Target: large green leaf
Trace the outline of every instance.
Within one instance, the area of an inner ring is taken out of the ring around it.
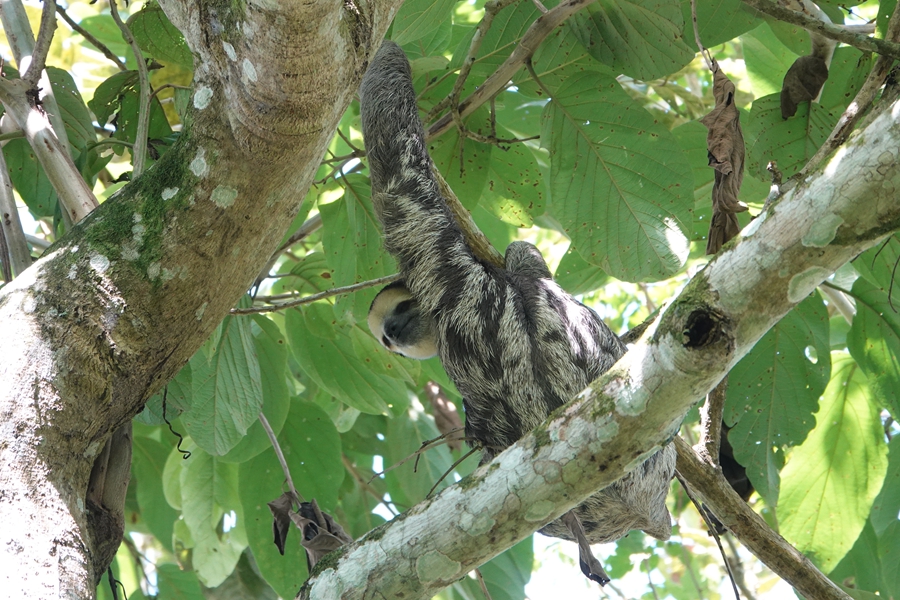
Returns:
[[[334,273],[334,286],[344,286],[396,273],[395,261],[383,250],[381,230],[373,210],[370,195],[370,183],[367,177],[351,174],[343,179],[345,186],[345,193],[338,201],[319,205],[323,226],[323,243],[326,260]],[[369,288],[338,299],[335,310],[338,315],[350,310],[357,322],[364,322],[369,308],[378,288]]]
[[[896,395],[900,387],[900,316],[892,306],[886,293],[872,284],[868,279],[861,277],[855,281],[852,290],[856,301],[857,313],[853,320],[847,339],[847,345],[850,352],[867,375],[873,393],[881,406],[887,408],[895,419],[900,418],[900,398]]]
[[[52,217],[56,213],[58,201],[57,196],[50,182],[37,160],[26,139],[10,139],[2,149],[11,181],[14,187],[34,217]]]
[[[411,460],[388,472],[384,476],[392,501],[405,510],[423,500],[431,489],[451,466],[453,459],[446,445],[441,445],[426,451],[419,455],[418,460]],[[424,412],[420,404],[414,403],[405,415],[389,420],[385,437],[387,441],[384,463],[386,468],[395,464],[419,450],[423,442],[440,436],[432,416]],[[437,487],[438,491],[453,483],[452,476],[448,476]],[[469,460],[478,461],[474,457]]]
[[[757,98],[771,94],[780,93],[785,73],[799,56],[783,45],[765,22],[755,29],[741,36],[744,59],[751,85],[752,91]]]
[[[479,568],[491,598],[495,600],[522,600],[526,599],[525,586],[530,581],[534,560],[532,535],[485,564]],[[477,600],[485,596],[473,573],[445,590],[438,598],[449,600]]]
[[[857,49],[847,46],[840,46],[835,52],[829,67],[829,76],[823,88],[820,101],[821,105],[833,114],[840,114],[848,107],[871,70],[873,59],[872,55],[868,53],[863,53]]]
[[[174,64],[188,70],[193,69],[193,57],[180,31],[173,26],[161,8],[157,5],[145,5],[143,9],[132,16],[128,20],[128,24],[134,37],[142,51],[164,64]]]
[[[424,37],[443,26],[447,22],[451,20],[452,10],[458,0],[406,0],[394,19],[391,39],[402,45]]]
[[[678,153],[675,139],[623,91],[615,79],[595,73],[583,73],[572,78],[561,86],[545,109],[542,118],[542,144],[551,151],[551,190],[553,211],[581,256],[616,277],[629,281],[642,281],[662,279],[678,271],[687,259],[693,184],[689,163]]]
[[[684,23],[679,0],[598,0],[587,5],[586,9],[576,13],[567,22],[591,55],[614,70],[636,79],[645,80],[666,76],[677,72],[693,60],[694,52],[683,40]]]
[[[193,542],[192,564],[198,576],[207,587],[215,587],[231,574],[243,550],[247,545],[242,504],[238,495],[238,466],[222,462],[199,448],[192,451],[191,457],[183,463],[180,472],[181,503],[184,522],[190,532]],[[223,517],[233,511],[237,521],[227,532],[223,525]]]
[[[435,164],[462,204],[470,210],[477,206],[490,174],[492,151],[491,144],[484,144],[460,135],[456,128],[429,143],[429,152]],[[490,135],[489,112],[486,107],[481,107],[465,121],[465,127],[482,135]]]
[[[351,338],[344,328],[333,327],[333,338],[320,337],[311,333],[303,317],[312,307],[304,307],[303,311],[293,310],[285,314],[285,324],[292,350],[301,368],[318,386],[348,405],[368,414],[386,414],[390,412],[389,403],[404,401],[407,393],[405,384],[395,378],[375,372],[356,355]]]
[[[848,581],[853,588],[870,592],[881,592],[883,596],[888,592],[884,588],[882,572],[882,563],[878,550],[878,539],[870,521],[867,521],[861,533],[851,549],[828,575],[833,581],[847,585]],[[890,597],[889,593],[886,597]]]
[[[240,466],[240,497],[245,510],[247,538],[260,572],[271,586],[284,598],[293,597],[307,576],[305,552],[300,544],[301,532],[292,526],[287,538],[283,557],[273,542],[272,529],[273,517],[266,503],[274,500],[286,489],[283,472],[272,448]],[[307,500],[314,498],[323,510],[331,511],[335,505],[344,474],[341,455],[341,441],[331,421],[323,411],[311,403],[295,401],[278,439],[297,490]]]
[[[168,600],[205,600],[200,584],[195,573],[181,569],[177,564],[164,564],[157,567],[157,578],[158,598],[164,598]]]
[[[571,294],[576,295],[599,289],[609,281],[609,276],[600,268],[585,261],[571,245],[562,258],[554,275],[556,282]]]
[[[747,474],[757,490],[771,506],[775,504],[779,494],[779,472],[783,463],[783,448],[801,443],[814,426],[818,399],[825,388],[831,371],[828,315],[820,295],[816,293],[803,301],[774,326],[730,372],[725,410],[725,421],[734,428],[728,433],[738,461],[747,468]]]
[[[531,149],[523,143],[515,143],[508,146],[501,146],[498,151],[493,152],[488,171],[488,177],[480,203],[487,210],[505,222],[518,227],[527,228],[534,224],[533,218],[544,213],[545,207],[545,178]],[[514,138],[515,134],[498,125],[497,130],[498,137],[509,139]]]
[[[221,339],[212,349],[199,351],[191,360],[192,376],[192,407],[182,415],[182,422],[198,446],[212,454],[223,455],[236,445],[256,420],[263,401],[260,369],[249,319],[226,317],[221,326]]]
[[[60,114],[64,122],[69,144],[77,150],[83,149],[89,144],[95,142],[97,138],[92,125],[92,118],[72,76],[67,71],[53,67],[47,67],[47,74],[53,88],[55,98],[60,110]]]
[[[782,491],[778,505],[779,527],[781,534],[803,552],[809,554],[824,572],[830,572],[853,546],[865,524],[874,500],[882,484],[887,466],[887,448],[877,406],[870,394],[865,375],[849,355],[836,353],[832,378],[822,397],[821,406],[816,416],[817,426],[800,446],[794,449],[783,471]]]
[[[754,10],[739,0],[710,0],[712,1],[696,2],[697,17],[699,26],[699,35],[702,42],[706,47],[711,48],[736,37],[758,26],[760,22]],[[689,32],[691,25],[691,0],[682,0],[681,4],[682,16]],[[687,35],[684,40],[691,48],[695,48],[695,43],[693,35]]]
[[[137,484],[137,500],[141,511],[141,515],[150,531],[168,551],[173,551],[172,540],[173,525],[179,514],[164,500],[163,483],[163,473],[170,450],[158,441],[142,436],[133,436],[132,470]]]
[[[900,307],[900,287],[897,283],[896,279],[898,259],[900,261],[900,239],[896,235],[892,235],[877,246],[872,248],[854,259],[852,266],[854,270],[886,295],[890,295],[890,304],[891,312],[896,312]]]
[[[882,487],[872,506],[871,521],[876,533],[880,536],[892,525],[898,522],[898,515],[900,515],[900,437],[894,437],[889,444],[888,465]]]
[[[818,103],[800,103],[796,115],[786,120],[782,118],[780,106],[780,94],[773,94],[754,101],[746,137],[749,150],[747,164],[747,172],[768,182],[772,176],[766,169],[768,162],[775,160],[779,169],[787,177],[793,175],[808,162],[828,136],[837,120],[834,115]]]
[[[287,360],[289,351],[286,337],[272,320],[259,315],[250,316],[253,322],[252,329],[255,349],[259,360],[263,404],[261,409],[273,431],[277,434],[283,426],[290,407],[290,395],[287,382]],[[258,418],[253,423],[239,443],[220,459],[226,462],[245,462],[271,446],[271,443]]]

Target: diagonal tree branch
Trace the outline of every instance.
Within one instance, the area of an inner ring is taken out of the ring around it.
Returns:
[[[886,183],[900,180],[900,115],[897,102],[848,143],[846,151],[825,166],[829,176],[814,178],[805,187],[795,189],[755,220],[684,289],[625,356],[612,369],[536,429],[458,485],[449,488],[327,559],[298,596],[311,599],[339,597],[348,600],[372,597],[366,590],[378,590],[384,597],[427,598],[639,465],[642,460],[673,438],[686,412],[782,317],[835,270],[900,227],[900,199]],[[761,559],[806,597],[843,599],[847,596],[810,564],[788,569],[774,554],[759,550]]]

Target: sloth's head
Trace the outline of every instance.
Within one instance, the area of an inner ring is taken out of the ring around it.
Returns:
[[[382,289],[372,302],[368,316],[368,324],[372,333],[388,350],[413,359],[425,360],[437,355],[436,338],[433,319],[422,311],[403,282],[395,282]]]

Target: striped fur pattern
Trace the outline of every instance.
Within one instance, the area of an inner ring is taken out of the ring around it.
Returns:
[[[383,225],[386,249],[396,258],[408,289],[424,313],[433,317],[439,359],[464,398],[467,436],[483,444],[485,462],[528,432],[614,364],[626,348],[593,311],[582,305],[555,283],[539,251],[531,244],[516,241],[507,248],[505,269],[484,263],[473,255],[439,191],[433,176],[406,55],[396,44],[386,41],[373,59],[360,87],[363,132],[368,155],[374,207]],[[671,525],[664,499],[674,470],[674,448],[667,447],[625,478],[592,497],[577,509],[592,544],[618,539],[632,529],[642,529],[660,539],[668,538]],[[572,540],[568,528],[558,520],[543,529],[546,534]]]

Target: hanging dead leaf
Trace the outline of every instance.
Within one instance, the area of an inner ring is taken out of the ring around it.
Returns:
[[[781,103],[781,111],[783,119],[788,119],[796,114],[799,103],[815,99],[818,95],[828,76],[828,68],[823,58],[813,55],[799,57],[788,70],[784,78],[780,99]]]
[[[448,445],[451,450],[460,450],[463,436],[461,429],[463,425],[455,404],[449,400],[437,383],[430,381],[425,385],[426,393],[432,406],[436,426],[442,435],[447,435],[456,430],[454,434],[448,437]]]
[[[715,175],[712,196],[712,215],[708,237],[707,254],[716,254],[723,244],[738,234],[740,227],[735,213],[747,211],[747,206],[738,199],[743,176],[745,153],[745,146],[739,119],[739,112],[734,102],[735,86],[722,71],[717,63],[713,62],[714,80],[713,92],[716,103],[715,108],[699,121],[708,129],[707,141],[709,166],[715,168]]]
[[[330,515],[321,511],[314,498],[309,502],[300,502],[290,492],[286,492],[268,505],[274,517],[274,541],[281,554],[284,555],[285,541],[292,521],[302,532],[301,543],[306,551],[309,572],[323,556],[353,540]],[[297,511],[292,510],[294,505],[300,506]]]

